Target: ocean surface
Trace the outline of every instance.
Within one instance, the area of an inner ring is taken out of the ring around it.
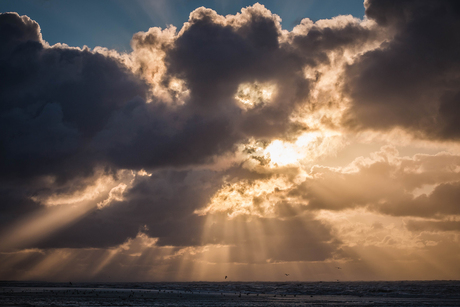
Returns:
[[[368,282],[196,282],[126,283],[75,283],[21,282],[0,281],[0,306],[460,306],[460,281],[390,281]]]

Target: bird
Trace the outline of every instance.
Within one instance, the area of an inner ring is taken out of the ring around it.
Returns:
[[[225,279],[227,279],[227,276],[225,276]]]
[[[336,267],[338,269],[342,269],[340,267]]]
[[[285,273],[286,276],[289,276],[290,274]]]

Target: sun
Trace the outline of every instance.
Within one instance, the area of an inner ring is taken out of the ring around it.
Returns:
[[[293,144],[279,140],[275,140],[269,144],[264,152],[269,158],[272,164],[275,164],[279,166],[284,166],[292,164],[296,164],[302,157],[302,151],[301,153],[297,147]]]
[[[341,143],[340,133],[323,130],[303,133],[294,142],[285,141],[277,139],[272,141],[264,150],[264,156],[270,160],[270,167],[296,166],[300,166],[305,163],[310,163],[323,156],[334,154]]]

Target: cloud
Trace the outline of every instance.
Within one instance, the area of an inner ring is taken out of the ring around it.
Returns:
[[[95,202],[111,201],[109,205],[97,209],[97,205],[83,218],[67,225],[34,245],[43,248],[70,247],[75,248],[100,247],[106,248],[121,244],[128,238],[134,238],[141,231],[152,237],[158,238],[157,245],[172,245],[185,246],[202,244],[200,237],[204,223],[203,218],[193,214],[194,210],[205,204],[210,193],[218,188],[221,175],[206,171],[179,171],[167,170],[155,172],[150,176],[136,176],[130,184],[130,188],[125,188],[119,197],[113,198],[113,190],[125,183],[112,183],[113,188],[105,192],[106,198]],[[213,182],[213,185],[206,182]]]
[[[34,26],[26,31],[35,31],[35,36],[28,37],[20,26],[3,38],[6,46],[0,68],[4,77],[2,96],[2,174],[9,176],[20,174],[25,177],[48,175],[61,177],[85,176],[97,167],[128,168],[135,169],[203,163],[213,157],[234,149],[234,145],[251,137],[271,139],[285,135],[296,125],[288,119],[299,104],[306,104],[311,83],[303,75],[302,68],[312,62],[312,56],[307,60],[288,43],[282,43],[283,35],[278,18],[260,5],[256,5],[233,17],[220,17],[212,10],[198,9],[191,14],[191,19],[177,35],[172,27],[163,31],[156,28],[133,36],[133,54],[124,57],[100,48],[95,50],[72,48],[62,45],[49,46],[41,40],[38,25],[32,21],[14,14],[2,14],[2,19],[16,19],[16,24],[24,23],[23,19]],[[237,104],[234,97],[241,83],[269,82],[277,85],[276,95],[271,102],[244,112]],[[354,19],[341,23],[352,28],[360,27]],[[326,33],[343,30],[332,28]]]
[[[432,139],[457,140],[459,135],[457,112],[458,98],[458,76],[459,60],[457,55],[460,51],[457,43],[460,26],[458,2],[453,1],[379,1],[370,0],[365,3],[367,16],[387,30],[388,38],[377,48],[365,53],[346,69],[345,80],[345,92],[350,99],[351,106],[344,118],[345,125],[355,129],[389,130],[396,127],[406,129],[418,137]]]
[[[190,19],[177,34],[174,28],[163,30],[154,27],[147,32],[134,35],[132,43],[134,52],[127,56],[100,47],[94,50],[74,48],[60,44],[50,46],[42,40],[38,24],[25,16],[21,17],[15,13],[3,13],[0,18],[2,47],[0,61],[2,75],[1,98],[1,176],[8,181],[15,177],[20,181],[29,183],[49,176],[47,189],[56,189],[67,181],[85,180],[101,169],[113,174],[120,169],[146,169],[172,167],[182,167],[207,163],[217,156],[235,150],[237,144],[252,138],[274,139],[288,134],[298,124],[290,122],[290,116],[298,106],[307,103],[311,81],[304,77],[302,68],[326,61],[328,52],[339,46],[349,45],[361,33],[364,41],[369,34],[355,19],[344,18],[328,23],[309,24],[308,28],[298,28],[296,34],[287,34],[281,29],[279,17],[257,4],[234,16],[221,17],[211,10],[200,8],[191,13]],[[276,92],[269,103],[263,103],[245,111],[238,104],[235,96],[240,84],[254,84],[258,82],[275,84]],[[309,45],[316,46],[316,53],[305,55]],[[351,38],[340,41],[339,37],[350,31]],[[323,45],[317,45],[308,41],[324,41]]]
[[[361,208],[366,208],[371,211],[396,216],[440,217],[460,214],[457,204],[458,195],[459,175],[456,166],[459,162],[459,156],[450,154],[424,155],[416,155],[412,157],[400,157],[397,151],[390,147],[383,147],[381,151],[371,154],[372,158],[358,158],[345,168],[333,168],[317,166],[313,167],[310,175],[306,180],[283,191],[276,206],[284,206],[284,199],[289,200],[290,206],[294,206],[301,212],[305,210],[325,210],[338,211]]]
[[[6,176],[57,176],[62,179],[88,175],[95,167],[130,168],[138,169],[203,163],[213,157],[234,149],[235,145],[252,137],[272,139],[286,135],[298,124],[291,122],[289,118],[299,105],[307,105],[311,80],[304,77],[303,68],[327,61],[328,52],[352,44],[362,44],[370,35],[369,29],[361,26],[357,20],[343,17],[329,23],[309,24],[288,35],[281,29],[279,17],[257,4],[234,16],[221,17],[211,10],[200,8],[192,12],[189,22],[177,34],[174,28],[163,30],[154,27],[147,32],[134,35],[132,44],[134,51],[129,55],[120,55],[98,47],[94,50],[73,48],[62,45],[49,46],[41,40],[38,23],[13,13],[2,14],[2,61],[0,65],[4,79],[2,83],[2,174]],[[268,82],[277,86],[271,102],[243,111],[234,97],[241,84],[254,84],[258,82]],[[314,53],[306,53],[313,48]]]
[[[42,38],[39,25],[28,17],[26,16],[19,16],[18,14],[10,13],[2,14],[2,21],[0,31],[1,39],[3,43],[2,46],[2,50],[1,54],[3,58],[11,54],[14,50],[19,44],[31,41],[34,42],[41,42]]]
[[[2,45],[0,52],[0,69],[1,73],[0,100],[1,134],[0,132],[1,152],[0,173],[3,178],[21,177],[26,180],[35,176],[51,175],[61,179],[88,175],[98,163],[97,158],[87,144],[106,124],[112,113],[136,97],[145,97],[146,85],[116,60],[85,49],[72,48],[62,45],[49,46],[41,40],[39,25],[25,16],[21,17],[14,13],[0,14],[0,29]]]

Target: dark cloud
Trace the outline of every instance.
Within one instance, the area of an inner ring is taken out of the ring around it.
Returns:
[[[233,125],[233,129],[241,134],[240,138],[250,136],[272,138],[282,135],[289,127],[289,117],[296,105],[305,99],[309,92],[309,82],[302,76],[302,68],[305,64],[301,56],[291,51],[291,47],[279,43],[281,33],[279,23],[264,7],[257,5],[244,11],[245,19],[240,25],[235,22],[222,23],[214,11],[202,8],[193,12],[188,26],[175,42],[174,46],[167,55],[166,60],[169,74],[183,79],[191,92],[190,101],[186,108],[204,114],[209,118],[214,113],[224,114]],[[240,83],[269,82],[278,85],[278,93],[271,103],[243,112],[235,103],[234,97]]]
[[[449,183],[441,184],[435,188],[433,192],[429,195],[423,194],[413,199],[408,199],[402,202],[385,203],[378,206],[381,212],[384,213],[399,216],[413,216],[430,217],[440,215],[460,215],[460,208],[458,204],[460,200],[460,182],[455,182],[453,183]]]
[[[419,136],[444,139],[455,139],[459,138],[458,129],[458,85],[460,81],[458,74],[460,66],[459,57],[460,9],[458,1],[386,1],[370,0],[365,3],[367,16],[386,29],[391,36],[378,48],[364,54],[353,64],[347,68],[345,89],[352,101],[352,106],[345,118],[346,125],[358,129],[367,129],[386,130],[396,127],[407,129]]]
[[[145,97],[146,85],[114,59],[83,49],[70,48],[63,46],[46,47],[40,38],[39,25],[25,16],[21,17],[14,13],[0,14],[0,99],[1,103],[0,108],[0,173],[3,178],[19,177],[26,178],[42,175],[48,175],[64,178],[90,174],[97,163],[95,154],[88,146],[92,137],[104,127],[113,112],[135,97]]]
[[[222,114],[207,117],[202,115],[195,115],[187,116],[182,113],[168,110],[160,105],[146,104],[142,101],[133,101],[126,105],[124,109],[114,114],[103,130],[93,139],[93,146],[99,152],[103,153],[106,159],[118,167],[139,169],[146,168],[185,166],[207,162],[214,156],[232,149],[236,141],[241,140],[241,136],[235,131],[234,125],[229,117]]]
[[[409,220],[406,225],[407,229],[414,232],[418,232],[425,231],[432,232],[455,231],[460,231],[460,221],[453,221],[449,220],[443,221],[425,221]]]
[[[329,53],[332,51],[340,53],[348,49],[357,47],[362,45],[377,38],[377,31],[369,27],[364,27],[358,20],[348,16],[341,16],[327,21],[326,24],[314,24],[310,19],[304,19],[297,27],[295,35],[292,35],[292,45],[296,47],[297,51],[304,61],[311,66],[316,66],[320,64],[330,64]]]
[[[27,186],[20,186],[10,185],[10,186],[3,184],[0,188],[0,197],[1,207],[0,222],[1,220],[0,233],[3,228],[8,226],[13,221],[17,219],[22,216],[26,215],[31,212],[37,211],[40,207],[40,204],[34,201],[30,198],[35,191]]]
[[[0,57],[3,59],[7,57],[22,43],[33,42],[37,42],[41,41],[40,27],[37,23],[26,16],[18,16],[17,14],[13,14],[2,14],[1,17],[2,20],[0,24],[0,39],[2,42]]]

